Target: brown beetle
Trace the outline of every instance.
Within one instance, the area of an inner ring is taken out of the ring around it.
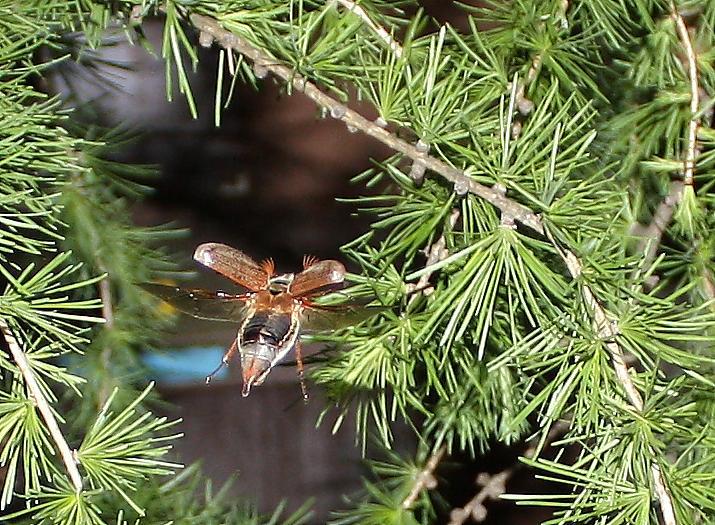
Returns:
[[[363,318],[359,307],[316,305],[311,299],[334,290],[343,284],[346,272],[344,265],[336,260],[321,260],[305,256],[302,271],[298,273],[276,274],[273,261],[269,259],[259,264],[242,252],[224,244],[206,243],[198,246],[194,254],[194,259],[248,290],[245,294],[236,294],[198,289],[189,289],[152,283],[142,285],[149,291],[183,312],[198,318],[237,322],[239,326],[237,336],[223,357],[221,365],[206,378],[208,382],[238,351],[241,361],[243,381],[242,396],[248,396],[251,388],[262,384],[274,366],[284,359],[292,348],[295,352],[303,396],[307,400],[307,393],[303,379],[303,365],[300,338],[301,333],[333,329]]]

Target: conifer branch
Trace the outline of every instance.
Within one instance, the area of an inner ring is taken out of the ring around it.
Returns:
[[[625,354],[615,340],[617,333],[616,327],[608,318],[605,310],[601,305],[591,289],[584,283],[582,290],[584,301],[593,313],[592,325],[598,336],[604,341],[611,358],[612,364],[618,380],[625,392],[630,403],[637,412],[643,412],[644,402],[630,374]],[[672,497],[667,488],[660,468],[657,462],[652,462],[651,469],[655,495],[659,502],[665,525],[675,525],[676,523]],[[562,249],[547,229],[544,233],[559,253],[573,279],[577,280],[582,275],[582,266],[580,261],[573,252],[567,249]],[[694,141],[688,145],[688,160],[692,158],[692,162],[686,161],[686,171],[684,179],[684,184],[692,183],[695,150]],[[535,79],[540,63],[538,55],[532,62],[527,78],[527,84]],[[689,59],[694,60],[694,53],[685,29]],[[681,17],[674,8],[674,14],[679,18],[675,21],[685,28]],[[690,84],[697,89],[696,69]],[[697,96],[691,122],[691,128],[697,112]],[[564,14],[569,5],[568,1],[564,1],[561,6]],[[525,93],[525,87],[520,86],[519,93]],[[697,121],[693,131],[697,133]],[[650,451],[655,455],[655,451],[649,446]],[[668,213],[665,208],[663,214]],[[691,65],[691,74],[694,69]],[[690,149],[692,144],[692,153]]]
[[[204,35],[208,34],[224,48],[234,50],[290,85],[297,91],[301,92],[347,126],[361,131],[441,176],[455,185],[455,191],[462,193],[471,193],[487,201],[518,222],[547,237],[559,252],[573,278],[578,279],[582,273],[582,264],[572,251],[561,249],[556,241],[544,227],[540,217],[527,207],[505,196],[502,192],[476,182],[463,171],[425,153],[423,149],[404,141],[323,92],[315,85],[289,67],[279,64],[271,57],[242,38],[221,27],[216,19],[192,13],[190,19],[193,25],[202,32],[201,43],[211,43]],[[614,339],[617,334],[616,328],[608,319],[606,312],[590,288],[584,284],[582,291],[585,302],[594,314],[593,326],[598,336],[603,339],[610,354],[616,376],[633,408],[641,413],[645,404],[630,375],[624,353]],[[656,462],[651,467],[655,495],[659,502],[665,525],[676,525],[672,498],[666,486],[661,470]],[[410,508],[420,493],[430,481],[431,467],[433,471],[442,455],[435,453],[426,466],[425,475],[420,477],[410,493],[403,503],[403,507]],[[684,183],[692,182],[694,167],[695,148],[694,141],[689,141]],[[538,55],[533,60],[527,79],[527,83],[535,79],[541,60]],[[523,95],[526,86],[518,86],[519,95],[529,102]],[[564,10],[568,8],[568,2],[562,2]],[[694,128],[697,133],[697,121]]]
[[[382,40],[385,42],[398,59],[402,56],[403,50],[401,46],[392,36],[388,31],[373,21],[365,10],[355,2],[351,0],[330,0],[333,5],[338,3],[344,7],[349,11],[359,17],[363,22],[367,26]]]
[[[424,469],[417,475],[415,482],[406,498],[402,501],[402,508],[407,510],[412,508],[422,492],[422,491],[434,489],[437,485],[437,481],[434,475],[435,471],[446,451],[446,446],[442,444],[430,457],[425,465]]]
[[[649,225],[642,232],[643,237],[638,246],[639,251],[647,250],[645,254],[646,268],[655,259],[662,237],[671,221],[676,208],[682,199],[684,188],[693,185],[696,160],[698,154],[697,141],[697,135],[699,124],[696,116],[699,109],[700,91],[697,66],[697,59],[687,27],[676,6],[672,2],[670,18],[675,22],[678,35],[685,50],[690,88],[690,105],[691,115],[688,127],[688,136],[682,181],[672,181],[668,195],[658,206]],[[712,286],[712,282],[708,283],[707,275],[704,278],[707,292],[708,284]],[[715,297],[715,289],[711,297]]]
[[[642,413],[644,406],[644,402],[631,377],[624,353],[616,341],[617,329],[615,324],[608,319],[605,309],[601,305],[590,288],[585,283],[582,287],[582,292],[585,303],[593,313],[592,325],[598,336],[603,340],[610,355],[615,373],[619,382],[624,390],[631,405],[637,412]],[[674,507],[671,495],[666,485],[659,465],[655,460],[651,465],[651,471],[653,479],[653,489],[658,500],[665,525],[676,525]],[[570,250],[562,250],[547,230],[547,235],[560,254],[566,265],[569,272],[574,279],[578,279],[582,273],[582,266],[578,258]],[[649,445],[649,450],[655,458],[656,451]]]
[[[690,108],[691,114],[688,129],[688,139],[684,164],[683,184],[692,187],[693,183],[697,152],[697,138],[698,122],[697,115],[699,108],[699,89],[697,63],[696,55],[686,25],[675,4],[671,3],[671,16],[675,23],[680,40],[685,50],[688,66],[688,73],[690,84]]]
[[[77,493],[81,492],[83,487],[81,476],[78,469],[75,455],[67,443],[60,429],[57,421],[44,395],[24,352],[5,319],[0,318],[0,330],[9,348],[10,352],[24,379],[30,397],[37,407],[45,422],[65,466],[68,474]]]
[[[193,14],[189,17],[193,25],[203,33],[211,35],[223,48],[234,50],[252,61],[256,65],[264,69],[292,86],[295,90],[304,94],[320,107],[326,109],[333,118],[340,120],[348,127],[357,129],[387,146],[415,161],[423,163],[427,169],[436,173],[455,185],[455,191],[474,194],[490,203],[519,222],[539,233],[544,235],[544,228],[539,216],[527,207],[505,196],[498,191],[475,181],[462,170],[449,165],[443,161],[424,153],[422,149],[399,138],[322,91],[315,85],[289,67],[278,63],[266,53],[239,36],[221,27],[217,20],[203,15]]]

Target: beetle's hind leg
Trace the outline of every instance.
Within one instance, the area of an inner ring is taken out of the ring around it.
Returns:
[[[212,372],[206,377],[206,384],[209,384],[213,377],[225,366],[227,367],[231,358],[236,354],[238,350],[237,341],[235,338],[231,345],[222,358],[220,365]]]
[[[299,340],[295,344],[295,353],[301,390],[304,402],[308,403],[307,402],[309,397],[308,394],[304,378],[304,367],[302,359],[302,346]]]

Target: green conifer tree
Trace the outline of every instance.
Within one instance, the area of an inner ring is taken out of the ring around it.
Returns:
[[[8,282],[0,302],[0,326],[7,346],[0,355],[3,383],[0,401],[0,462],[7,467],[0,505],[24,500],[21,516],[39,523],[120,523],[129,512],[147,521],[252,523],[279,520],[280,510],[265,519],[208,491],[205,501],[191,497],[200,476],[193,467],[180,474],[164,459],[172,423],[152,415],[145,401],[148,391],[131,379],[136,346],[153,342],[142,328],[155,310],[133,283],[175,270],[150,243],[166,232],[140,230],[128,222],[125,196],[137,189],[121,180],[126,168],[107,162],[104,153],[119,137],[78,134],[58,105],[31,86],[52,65],[32,62],[39,46],[59,47],[59,36],[71,29],[84,31],[89,45],[101,45],[101,32],[114,23],[124,26],[130,38],[139,38],[144,17],[162,16],[168,90],[175,81],[196,113],[186,70],[198,61],[197,45],[218,47],[216,123],[235,82],[279,82],[288,94],[311,98],[322,117],[336,119],[388,146],[395,154],[356,178],[357,183],[382,189],[380,196],[358,199],[354,205],[375,218],[369,231],[343,248],[363,271],[352,277],[351,296],[373,298],[390,309],[359,326],[324,339],[332,349],[311,374],[339,408],[326,408],[323,424],[339,425],[347,412],[357,413],[359,440],[374,435],[389,450],[392,421],[408,421],[421,443],[411,460],[388,453],[351,507],[335,515],[334,524],[432,523],[445,514],[453,525],[484,520],[492,497],[554,508],[553,523],[706,523],[715,517],[715,463],[713,339],[715,312],[714,216],[715,146],[713,103],[715,92],[715,3],[711,0],[513,0],[463,8],[467,22],[463,30],[427,18],[416,2],[405,0],[185,0],[108,2],[53,0],[49,2],[0,2],[0,19],[4,20],[0,146],[0,271]],[[481,478],[473,499],[458,509],[440,509],[441,461],[458,454],[481,455],[493,443],[526,443],[521,468],[559,484],[558,494],[506,494],[505,484],[519,465]],[[91,370],[77,377],[56,365],[56,355],[83,350]],[[371,103],[379,117],[370,120],[353,109],[352,94]],[[72,392],[73,426],[53,396],[58,391]]]

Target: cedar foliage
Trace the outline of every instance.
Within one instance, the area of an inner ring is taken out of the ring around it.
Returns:
[[[504,494],[519,503],[554,507],[553,523],[703,523],[715,512],[715,452],[713,374],[715,131],[713,127],[715,3],[711,1],[619,0],[514,0],[464,8],[469,22],[463,30],[430,19],[410,0],[313,0],[52,1],[48,2],[0,2],[2,65],[0,109],[0,271],[6,281],[0,308],[5,346],[0,354],[0,461],[6,468],[0,504],[24,507],[10,517],[45,523],[121,523],[125,520],[246,523],[279,522],[282,508],[265,518],[207,488],[200,502],[192,494],[202,482],[196,467],[182,471],[165,459],[172,423],[151,414],[147,388],[137,381],[136,349],[157,342],[145,326],[165,322],[135,284],[177,271],[158,247],[170,228],[139,229],[128,221],[128,203],[143,189],[132,182],[145,170],[108,162],[105,153],[123,137],[79,129],[58,103],[32,86],[55,65],[73,56],[62,37],[72,31],[84,32],[83,46],[97,47],[106,28],[122,26],[130,39],[141,42],[144,17],[162,16],[168,93],[176,82],[193,113],[196,109],[186,71],[198,62],[197,43],[218,45],[216,123],[237,82],[282,82],[288,93],[320,88],[320,112],[385,141],[396,153],[355,178],[357,183],[382,189],[380,195],[358,199],[354,206],[375,218],[370,230],[343,249],[361,267],[347,293],[391,306],[385,313],[353,329],[327,336],[327,360],[313,368],[310,378],[324,387],[337,408],[325,408],[324,423],[338,427],[348,412],[357,413],[359,441],[374,435],[389,450],[392,421],[407,421],[422,443],[413,460],[394,456],[373,464],[375,476],[333,523],[431,523],[450,509],[441,508],[435,470],[443,457],[456,453],[483,454],[492,443],[530,442],[524,461],[532,474],[558,482],[560,494]],[[75,452],[83,489],[73,487],[27,376],[33,376]],[[349,93],[372,103],[380,119],[356,122],[349,107]],[[451,509],[452,523],[466,523],[489,509],[477,506]],[[81,352],[84,367],[73,373],[60,366]],[[55,62],[33,62],[40,48],[57,51]],[[21,372],[16,351],[26,356],[30,372]],[[286,520],[297,524],[306,517],[304,508]]]

